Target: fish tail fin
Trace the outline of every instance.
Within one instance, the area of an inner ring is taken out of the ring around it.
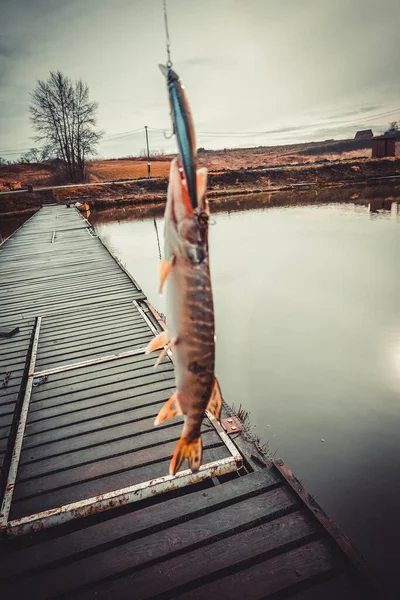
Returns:
[[[199,470],[202,462],[202,445],[201,436],[199,433],[199,436],[190,441],[182,437],[179,440],[170,464],[170,475],[175,475],[185,458],[187,458],[192,472],[195,473]]]

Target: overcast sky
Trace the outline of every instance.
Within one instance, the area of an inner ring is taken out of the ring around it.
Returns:
[[[371,127],[377,133],[382,132],[391,120],[400,119],[400,61],[399,42],[400,0],[167,0],[173,65],[184,82],[194,117],[199,147],[214,148],[285,143],[332,138],[352,137],[357,130]],[[92,99],[99,101],[98,124],[106,135],[99,148],[100,156],[113,157],[139,153],[145,145],[144,132],[136,130],[145,126],[170,132],[171,126],[165,82],[157,64],[166,61],[162,0],[0,0],[0,156],[13,159],[34,144],[28,109],[29,94],[38,79],[46,79],[50,70],[60,70],[73,79],[82,78],[89,86]],[[162,132],[150,131],[150,143],[153,150],[175,150],[176,142],[165,138]]]

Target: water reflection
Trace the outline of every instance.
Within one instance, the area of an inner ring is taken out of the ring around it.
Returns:
[[[19,216],[9,217],[2,217],[0,214],[0,244],[4,241],[9,237],[30,218],[31,214],[24,214]]]
[[[331,516],[354,541],[384,579],[395,585],[396,554],[400,528],[398,501],[400,490],[400,420],[399,383],[400,282],[398,263],[400,252],[400,223],[398,219],[399,188],[357,188],[306,191],[231,197],[211,206],[217,226],[210,228],[211,268],[215,300],[217,335],[217,372],[226,401],[249,410],[256,433],[288,463]],[[91,219],[122,262],[139,282],[155,307],[164,312],[164,299],[158,295],[159,254],[154,222],[161,236],[163,229],[161,206],[151,208],[151,216],[137,210],[115,214],[94,213]],[[385,202],[376,212],[370,212],[370,206],[377,200]]]

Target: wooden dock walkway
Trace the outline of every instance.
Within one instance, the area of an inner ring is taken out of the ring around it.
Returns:
[[[179,418],[155,429],[153,419],[174,390],[173,363],[168,355],[154,371],[154,357],[144,355],[145,346],[162,325],[141,289],[94,234],[88,222],[73,208],[46,205],[0,247],[0,327],[20,327],[14,336],[0,339],[0,496],[1,504],[0,587],[4,598],[115,598],[122,599],[179,598],[186,599],[241,598],[347,599],[388,597],[344,535],[335,527],[281,461],[270,462],[243,432],[230,435],[211,417],[203,420],[204,465],[197,475],[182,470],[175,478],[165,475],[183,423]],[[230,417],[229,407],[225,407],[223,417]]]

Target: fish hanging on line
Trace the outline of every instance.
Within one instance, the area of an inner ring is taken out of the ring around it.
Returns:
[[[218,382],[215,377],[215,330],[213,300],[209,266],[208,231],[210,210],[206,198],[207,169],[196,169],[196,155],[195,136],[192,118],[184,90],[179,78],[171,68],[162,66],[162,71],[167,77],[173,123],[178,143],[181,167],[175,158],[171,164],[164,227],[164,256],[161,263],[160,276],[160,292],[166,286],[167,330],[161,333],[148,344],[147,353],[164,348],[156,363],[156,367],[172,347],[176,379],[176,391],[163,407],[155,420],[156,425],[176,416],[184,415],[183,430],[170,464],[170,474],[174,475],[187,457],[192,472],[197,472],[202,462],[201,426],[206,409],[219,420],[222,406],[222,398]]]

